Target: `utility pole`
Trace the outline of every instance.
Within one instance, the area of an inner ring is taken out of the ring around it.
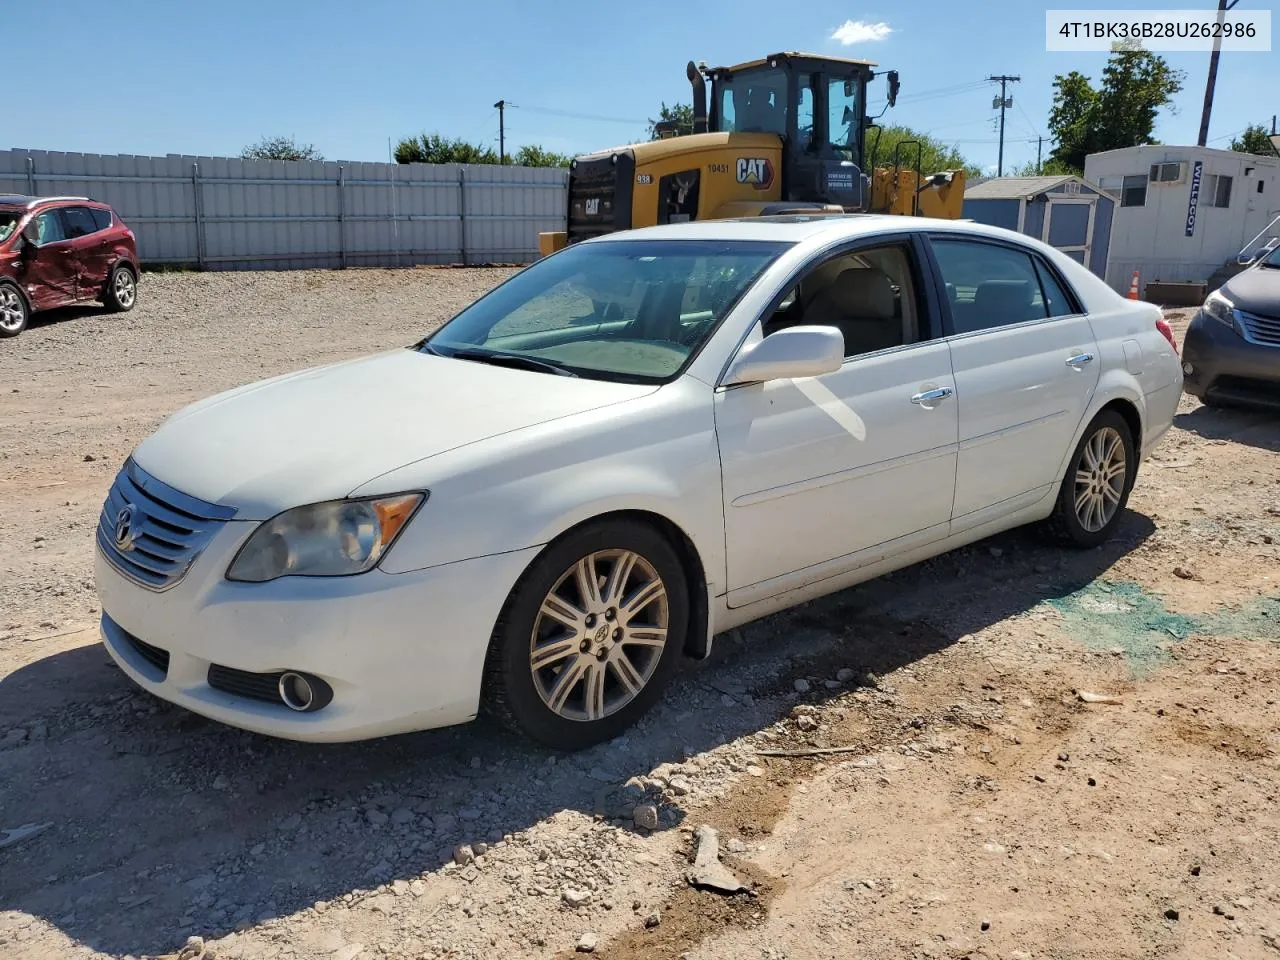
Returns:
[[[1197,144],[1201,147],[1206,146],[1220,55],[1221,39],[1220,33],[1214,37],[1202,110],[1202,114]],[[1224,13],[1233,8],[1239,0],[1218,0],[1217,13],[1217,22],[1220,29],[1224,19]]]
[[[1005,121],[1005,110],[1013,105],[1012,98],[1006,96],[1006,87],[1008,83],[1021,81],[1019,76],[1000,75],[988,77],[990,82],[999,82],[1001,86],[1001,92],[999,98],[993,102],[993,107],[1000,106],[999,144],[997,173],[998,177],[1003,175],[1003,156]]]
[[[505,164],[505,138],[504,113],[506,104],[505,100],[499,100],[493,106],[499,111],[499,124],[500,164]]]
[[[1037,175],[1040,175],[1042,171],[1042,164],[1041,160],[1042,154],[1043,136],[1037,136],[1037,162],[1036,169]]]

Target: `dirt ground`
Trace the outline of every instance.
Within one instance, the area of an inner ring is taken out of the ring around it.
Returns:
[[[1272,414],[1210,410],[1185,397],[1174,429],[1141,473],[1119,536],[1095,551],[1062,553],[1027,531],[1013,532],[720,636],[710,661],[686,666],[658,708],[625,738],[569,758],[513,743],[486,723],[341,747],[295,744],[228,730],[138,692],[98,646],[90,545],[100,505],[119,462],[167,415],[200,396],[290,369],[411,342],[509,271],[417,270],[144,276],[139,307],[118,319],[88,309],[59,313],[0,346],[0,951],[4,960],[175,955],[191,958],[541,958],[564,957],[813,960],[820,958],[1269,958],[1280,960],[1280,424]],[[722,859],[749,888],[731,897],[688,884],[695,828],[716,827]],[[774,754],[831,747],[842,751],[797,757]]]

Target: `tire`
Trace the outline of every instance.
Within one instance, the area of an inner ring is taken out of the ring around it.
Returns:
[[[111,270],[103,295],[103,303],[110,312],[126,312],[132,309],[137,300],[137,274],[128,264],[118,264]]]
[[[1046,522],[1047,531],[1057,542],[1083,549],[1096,547],[1111,537],[1123,514],[1137,473],[1137,458],[1130,426],[1120,414],[1112,410],[1104,410],[1089,424],[1070,459],[1053,512]],[[1093,493],[1086,498],[1083,487],[1088,483]],[[1091,468],[1091,462],[1101,456],[1098,469]],[[1123,465],[1116,461],[1116,454],[1123,455]]]
[[[533,563],[514,588],[495,627],[488,654],[483,707],[515,732],[554,750],[575,751],[612,739],[636,722],[658,699],[681,658],[687,629],[689,601],[685,572],[673,546],[651,526],[630,520],[605,520],[589,524],[552,543]],[[596,596],[583,601],[582,577],[589,562],[595,569]],[[632,601],[630,617],[619,599]],[[613,586],[615,573],[624,578],[619,588]],[[547,600],[552,600],[556,615],[548,614]]]
[[[30,308],[20,291],[13,284],[3,283],[0,287],[0,338],[15,337],[27,328],[30,316]]]

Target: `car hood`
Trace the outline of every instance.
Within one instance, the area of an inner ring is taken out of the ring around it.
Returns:
[[[1259,266],[1244,271],[1229,279],[1221,288],[1221,292],[1241,310],[1266,316],[1280,317],[1280,268],[1263,267]]]
[[[341,497],[386,472],[491,437],[650,394],[656,386],[614,383],[506,368],[400,349],[350,361],[305,370],[220,393],[178,411],[137,447],[132,456],[139,467],[167,485],[209,502],[235,507],[239,519],[265,519],[288,507]]]

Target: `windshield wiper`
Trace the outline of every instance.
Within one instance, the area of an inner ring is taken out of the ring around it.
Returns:
[[[577,377],[578,374],[563,366],[553,362],[520,355],[506,354],[475,350],[450,350],[447,356],[457,359],[468,360],[496,365],[506,365],[531,370],[556,374],[562,376]]]

